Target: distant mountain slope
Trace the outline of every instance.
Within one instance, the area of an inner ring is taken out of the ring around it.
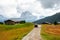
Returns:
[[[47,22],[54,23],[54,21],[60,22],[60,12],[58,13],[55,14],[55,15],[44,18],[36,21],[33,23],[40,24],[43,22]]]
[[[8,20],[17,21],[22,21],[24,19],[20,18],[11,18]]]
[[[4,20],[8,19],[4,17],[5,16],[0,15],[0,22],[4,22]]]

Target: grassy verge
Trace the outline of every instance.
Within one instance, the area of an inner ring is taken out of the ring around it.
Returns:
[[[41,36],[43,38],[43,40],[60,40],[60,30],[57,29],[60,29],[60,25],[47,25],[46,23],[45,25],[42,25],[42,28],[41,28]],[[58,26],[59,28],[57,28]],[[49,29],[47,30],[47,29]],[[49,28],[50,27],[50,28]],[[53,27],[53,28],[52,28]],[[48,31],[48,32],[47,32]],[[58,33],[57,33],[58,32]]]
[[[22,24],[10,25],[0,25],[0,40],[20,40],[28,33],[34,28],[34,25],[31,23],[24,23],[26,24]]]

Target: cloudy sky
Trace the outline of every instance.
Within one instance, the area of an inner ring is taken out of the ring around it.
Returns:
[[[57,12],[60,12],[60,0],[0,0],[0,15],[2,15],[7,18],[20,18],[22,13],[26,12],[25,11],[29,11],[30,12],[32,17],[31,18],[34,16],[35,17],[38,19],[39,19],[49,16],[53,15]],[[24,14],[28,15],[26,13]]]

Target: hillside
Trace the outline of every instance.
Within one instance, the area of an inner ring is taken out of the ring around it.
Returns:
[[[34,23],[39,24],[44,23],[42,22],[47,22],[54,23],[54,21],[60,22],[60,12],[58,13],[54,14],[56,15],[46,17],[46,18],[41,19],[34,22]]]
[[[0,16],[0,22],[4,22],[2,21],[7,20],[7,18],[1,15]]]

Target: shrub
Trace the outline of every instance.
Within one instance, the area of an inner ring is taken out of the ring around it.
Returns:
[[[3,22],[0,22],[0,24],[3,24]]]
[[[20,21],[20,23],[26,23],[25,20],[24,21]]]
[[[55,25],[59,24],[55,21],[54,24]]]

